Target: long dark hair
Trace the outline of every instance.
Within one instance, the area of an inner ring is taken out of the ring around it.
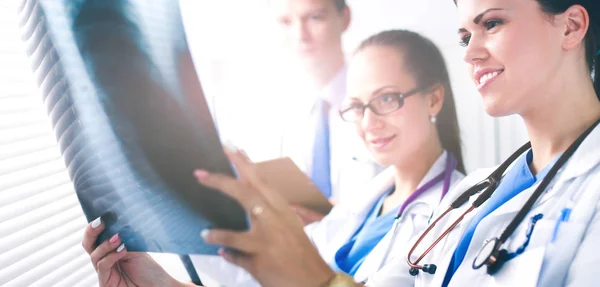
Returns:
[[[552,16],[564,13],[569,8],[574,5],[580,5],[586,9],[589,15],[590,20],[590,24],[584,39],[586,61],[594,86],[597,97],[600,101],[600,18],[600,0],[536,0],[539,4],[543,12]],[[453,0],[456,5],[458,0]]]
[[[444,88],[444,99],[443,106],[437,117],[436,125],[438,134],[443,148],[454,155],[458,163],[457,170],[465,174],[464,163],[462,157],[460,134],[454,100],[448,73],[444,59],[440,51],[434,43],[428,39],[414,32],[403,30],[391,30],[379,33],[372,36],[363,41],[356,50],[356,53],[370,46],[386,46],[401,50],[403,52],[407,70],[413,75],[417,82],[417,87],[426,87],[441,84]]]
[[[586,62],[593,81],[596,94],[600,101],[600,0],[573,0],[569,1],[561,0],[537,0],[541,7],[542,11],[550,15],[555,15],[563,13],[570,7],[574,5],[580,5],[586,9],[589,15],[590,20],[590,24],[584,39]]]

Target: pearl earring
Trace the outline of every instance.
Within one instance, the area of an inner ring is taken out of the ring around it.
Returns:
[[[434,123],[435,124],[437,119],[435,115],[431,116],[430,115],[430,119],[431,123]]]

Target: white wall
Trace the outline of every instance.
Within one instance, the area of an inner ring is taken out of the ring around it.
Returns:
[[[471,170],[481,167],[487,167],[498,164],[517,148],[528,140],[521,119],[515,116],[498,119],[494,119],[486,114],[483,108],[482,101],[471,80],[466,65],[462,60],[464,48],[458,45],[458,39],[457,35],[458,23],[455,6],[451,0],[347,0],[353,11],[353,22],[345,38],[345,46],[349,52],[363,39],[382,30],[393,29],[408,29],[418,32],[434,41],[442,51],[446,60],[451,78],[456,102],[467,169]]]
[[[494,119],[486,115],[482,106],[482,102],[471,81],[462,58],[462,47],[458,46],[456,13],[454,3],[449,0],[348,0],[352,13],[352,23],[344,38],[344,48],[349,55],[360,41],[372,34],[389,29],[408,29],[416,31],[433,40],[444,53],[452,81],[462,134],[463,148],[467,170],[498,164],[527,139],[521,120],[515,117]],[[280,82],[273,61],[277,52],[277,44],[271,32],[271,24],[264,0],[180,0],[187,34],[194,59],[208,97],[227,97],[232,105],[240,106],[239,113],[246,111],[266,100],[265,94],[276,89],[274,84]],[[247,133],[251,123],[240,124],[239,117],[226,115],[220,119],[221,130],[230,138],[236,138],[235,134]],[[244,142],[243,137],[238,136],[238,142]],[[260,153],[261,146],[255,146],[256,151]]]

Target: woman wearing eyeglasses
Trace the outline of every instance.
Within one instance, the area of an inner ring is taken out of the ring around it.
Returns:
[[[446,67],[441,53],[431,41],[415,33],[402,30],[381,32],[368,38],[358,47],[349,64],[347,79],[347,98],[339,112],[343,120],[355,126],[356,131],[378,164],[389,167],[371,181],[369,186],[356,197],[336,205],[332,211],[320,221],[306,226],[305,230],[313,245],[332,269],[351,275],[358,281],[365,280],[387,263],[406,253],[410,240],[425,229],[433,212],[447,192],[464,177],[457,120],[452,92]],[[209,260],[195,263],[205,279],[209,276],[220,284],[227,286],[256,286],[255,281],[230,265]]]
[[[432,218],[429,227],[402,258],[386,265],[366,282],[367,286],[508,286],[598,286],[597,269],[600,264],[600,131],[597,125],[600,114],[600,73],[592,71],[600,69],[600,0],[457,0],[460,23],[459,37],[465,48],[464,58],[470,69],[470,73],[484,101],[486,111],[493,116],[517,114],[523,118],[531,140],[495,169],[476,172],[470,175],[446,197]],[[354,282],[341,272],[337,273],[320,260],[308,242],[292,223],[290,211],[273,208],[255,216],[259,226],[247,234],[211,230],[206,236],[208,242],[230,246],[245,253],[222,252],[224,257],[248,270],[265,286],[355,286]],[[242,187],[233,180],[204,172],[197,172],[200,182],[220,189],[247,203],[248,208],[259,203],[279,200],[277,194],[262,186],[251,165],[235,152],[230,157],[247,171],[244,176],[254,187]],[[409,281],[407,276],[415,276],[416,281]]]
[[[361,196],[337,205],[329,215],[319,222],[308,225],[305,229],[313,244],[331,268],[352,275],[360,282],[402,254],[406,254],[409,241],[424,230],[433,212],[449,189],[461,180],[464,172],[455,107],[446,67],[441,53],[432,42],[413,32],[396,30],[379,33],[364,41],[353,56],[348,73],[348,99],[340,111],[342,119],[354,125],[358,134],[379,164],[391,167],[375,178]],[[224,286],[256,286],[256,281],[245,272],[237,267],[221,260],[207,260],[194,262],[206,281],[215,281]],[[100,231],[91,229],[86,234],[86,238]]]
[[[364,280],[388,262],[405,252],[410,239],[424,230],[432,213],[448,190],[463,177],[464,168],[462,164],[457,119],[447,70],[441,53],[432,42],[415,33],[403,30],[384,31],[367,39],[360,45],[350,61],[348,73],[347,101],[340,111],[342,119],[354,125],[359,136],[378,163],[390,167],[372,181],[368,190],[352,200],[339,205],[324,219],[305,228],[309,238],[332,269],[352,275],[358,281]]]
[[[521,286],[597,286],[597,269],[600,264],[600,152],[600,130],[596,125],[600,116],[600,73],[591,72],[600,68],[600,2],[594,0],[457,0],[460,23],[459,37],[465,46],[465,59],[489,114],[496,116],[519,114],[525,122],[531,141],[494,170],[478,172],[470,175],[446,197],[431,220],[428,228],[404,257],[385,266],[366,282],[367,286]],[[200,183],[217,188],[235,197],[250,211],[261,205],[260,212],[251,212],[254,224],[251,231],[243,233],[213,230],[204,234],[207,242],[229,246],[238,252],[224,251],[220,253],[229,261],[246,269],[264,286],[361,286],[343,272],[336,272],[324,262],[305,235],[293,212],[280,204],[283,200],[262,182],[252,165],[238,152],[228,152],[230,158],[242,172],[241,181],[197,170],[196,175]],[[406,280],[407,273],[413,275],[416,281]]]

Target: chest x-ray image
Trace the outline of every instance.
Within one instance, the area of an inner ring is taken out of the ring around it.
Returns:
[[[181,19],[178,1],[164,0],[54,0],[50,1],[24,1],[26,12],[22,24],[23,35],[59,145],[80,202],[89,222],[100,216],[108,227],[98,240],[102,242],[118,232],[130,251],[165,252],[183,254],[216,254],[217,247],[204,244],[199,233],[207,227],[245,230],[248,226],[246,214],[236,201],[218,191],[199,185],[192,173],[197,168],[233,175],[233,170],[224,153],[189,52]]]

